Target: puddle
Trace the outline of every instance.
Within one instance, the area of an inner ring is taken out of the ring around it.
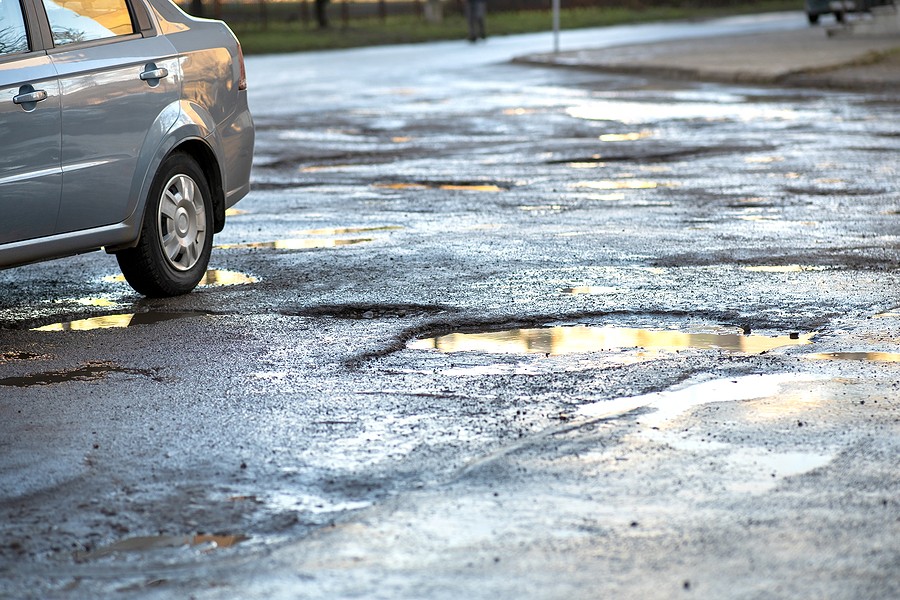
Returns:
[[[400,182],[398,183],[389,183],[373,184],[376,188],[396,190],[418,190],[437,189],[451,191],[497,192],[507,191],[508,189],[494,184],[482,183],[461,184],[451,183],[439,184],[441,183],[424,183],[418,182],[408,183]]]
[[[565,207],[561,205],[538,205],[534,206],[519,206],[518,209],[527,212],[541,213],[550,212],[559,212],[565,209]]]
[[[145,376],[155,380],[160,380],[153,371],[121,367],[111,362],[92,362],[71,370],[46,372],[25,376],[0,379],[0,386],[24,388],[57,384],[77,381],[86,382],[101,380],[111,373],[120,373]]]
[[[224,244],[216,246],[219,249],[272,249],[287,250],[318,249],[360,244],[374,241],[374,238],[348,238],[344,239],[332,238],[311,238],[299,239],[288,239],[265,242],[253,242],[233,244]]]
[[[748,266],[742,267],[744,270],[752,272],[779,273],[792,273],[810,271],[823,271],[827,268],[823,266],[816,266],[793,264],[791,265],[766,265]]]
[[[297,235],[320,236],[336,236],[371,232],[394,231],[405,229],[401,226],[375,226],[373,227],[356,227],[330,228],[314,229],[297,232]]]
[[[142,313],[129,313],[113,315],[108,315],[57,323],[31,329],[33,331],[84,331],[98,329],[121,328],[143,325],[149,325],[176,319],[205,316],[211,313],[200,311],[178,312],[164,312],[151,311]]]
[[[712,349],[745,354],[759,354],[779,347],[810,344],[813,334],[779,336],[745,335],[738,333],[688,333],[670,330],[654,330],[616,327],[570,326],[548,327],[474,333],[454,333],[436,337],[410,341],[406,348],[418,350],[438,350],[442,352],[474,352],[508,354],[536,354],[557,355],[607,351],[638,350],[648,354],[686,350]]]
[[[243,285],[256,283],[260,280],[252,276],[239,272],[224,270],[208,270],[198,285],[208,287]]]
[[[740,103],[721,103],[699,102],[670,103],[636,102],[609,100],[589,103],[566,109],[565,113],[574,118],[593,121],[614,121],[627,124],[642,124],[665,120],[700,120],[708,122],[729,120],[746,121],[764,120],[769,121],[791,121],[797,117],[797,113],[788,109],[779,110],[763,107],[755,107]]]
[[[833,460],[834,455],[810,452],[773,452],[763,449],[741,449],[727,457],[726,461],[731,472],[739,473],[744,472],[744,476],[737,481],[727,485],[731,491],[742,493],[763,493],[776,487],[780,479],[804,474],[827,465]]]
[[[803,357],[814,360],[832,360],[855,361],[882,362],[900,362],[900,353],[886,352],[832,352],[830,353],[816,353],[806,355]]]
[[[622,201],[626,199],[626,194],[619,192],[607,194],[592,194],[585,196],[585,199],[594,201],[611,202]]]
[[[571,295],[606,295],[616,293],[620,291],[618,288],[606,286],[578,286],[565,288],[560,293]]]
[[[198,284],[198,286],[205,287],[211,287],[249,284],[258,282],[258,279],[250,275],[234,271],[215,269],[209,269],[205,274]],[[105,306],[113,306],[119,304],[102,298],[89,298],[76,301],[85,305],[102,307]],[[102,281],[116,283],[126,283],[125,276],[121,275],[109,276],[102,278]]]
[[[750,164],[770,164],[778,162],[783,162],[785,158],[778,156],[760,156],[756,157],[746,157],[744,160],[745,163]]]
[[[588,181],[583,181],[572,184],[572,187],[577,188],[599,190],[623,190],[656,189],[662,185],[654,181],[634,179],[625,179],[623,180],[610,180]]]
[[[778,396],[784,385],[820,380],[826,378],[817,376],[801,376],[791,373],[766,375],[751,375],[732,378],[710,380],[691,384],[681,388],[637,396],[597,402],[582,406],[577,411],[580,416],[595,418],[604,418],[623,415],[638,408],[653,407],[657,411],[641,416],[641,425],[649,427],[659,427],[695,407],[718,402],[731,402],[753,400]]]
[[[77,552],[75,558],[79,561],[97,559],[122,553],[146,552],[187,547],[202,547],[201,551],[208,552],[223,548],[229,548],[250,538],[242,534],[232,535],[220,535],[198,534],[190,536],[144,536],[128,538],[91,552]]]
[[[603,142],[617,142],[636,141],[653,136],[652,132],[646,130],[639,132],[633,132],[622,134],[604,134],[599,136],[599,140]]]
[[[42,358],[42,355],[36,353],[21,351],[8,351],[0,353],[0,363],[3,363],[13,361],[32,360]]]

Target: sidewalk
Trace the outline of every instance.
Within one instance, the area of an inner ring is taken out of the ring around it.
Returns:
[[[807,29],[726,37],[702,38],[567,52],[531,55],[515,59],[517,63],[551,65],[593,69],[606,72],[732,83],[793,85],[886,92],[900,91],[900,33],[878,34],[839,33],[829,36],[827,28],[811,27]]]

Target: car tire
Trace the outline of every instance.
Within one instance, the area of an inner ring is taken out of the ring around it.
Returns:
[[[819,14],[807,13],[807,15],[808,21],[810,25],[816,25],[819,21]]]
[[[150,187],[139,241],[136,247],[117,252],[116,256],[125,279],[138,292],[149,297],[165,297],[185,294],[194,289],[206,272],[212,247],[213,227],[213,211],[211,195],[206,177],[199,165],[191,156],[177,151],[165,159],[158,170]]]
[[[834,14],[837,23],[844,23],[845,21],[845,13],[842,11],[836,11]]]

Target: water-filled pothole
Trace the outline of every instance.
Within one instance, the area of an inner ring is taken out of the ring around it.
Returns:
[[[320,249],[360,244],[374,241],[373,238],[297,238],[293,239],[286,239],[264,242],[252,242],[232,244],[223,244],[216,246],[219,249],[268,249],[289,250]]]
[[[148,311],[150,312],[107,315],[77,320],[55,323],[35,328],[31,331],[82,331],[98,329],[121,328],[143,325],[149,325],[171,320],[201,316],[211,314],[203,311],[171,312]]]
[[[483,182],[397,182],[395,183],[385,183],[373,184],[377,188],[395,190],[426,190],[437,189],[447,191],[493,192],[499,192],[508,191],[507,187],[501,186],[494,183]]]
[[[805,358],[816,360],[833,360],[856,361],[881,362],[900,362],[900,353],[890,352],[831,352],[829,353],[817,353],[805,355]]]
[[[148,370],[122,367],[110,362],[91,362],[74,369],[46,372],[17,377],[9,377],[0,379],[0,386],[24,388],[57,384],[79,381],[84,382],[101,380],[111,373],[120,373],[148,377],[154,380],[160,380],[155,372]]]
[[[254,276],[239,272],[219,269],[208,269],[197,285],[201,287],[212,287],[242,285],[257,283],[259,280]],[[101,298],[86,298],[77,300],[78,303],[93,306],[109,306],[117,304],[109,299]],[[117,275],[104,277],[102,281],[117,283],[126,283],[124,275]]]
[[[23,351],[8,351],[0,353],[0,363],[3,363],[13,361],[34,360],[42,357],[42,355],[35,353]]]
[[[475,352],[505,354],[539,354],[554,355],[627,350],[637,350],[647,353],[673,352],[692,349],[696,350],[711,349],[737,353],[758,354],[784,346],[809,344],[813,335],[793,333],[779,336],[745,335],[735,330],[720,329],[709,332],[691,333],[673,330],[660,330],[607,326],[561,326],[466,333],[452,333],[435,337],[413,340],[407,344],[408,349],[427,350],[438,350],[442,352]]]
[[[77,561],[92,560],[125,553],[148,552],[189,547],[198,547],[201,551],[208,552],[223,548],[229,548],[250,538],[243,534],[227,535],[197,534],[188,536],[180,536],[164,535],[131,537],[93,551],[76,553],[75,557]]]

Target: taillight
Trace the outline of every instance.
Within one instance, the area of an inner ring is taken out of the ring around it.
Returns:
[[[247,84],[246,71],[245,67],[243,54],[242,49],[240,43],[238,43],[238,57],[240,69],[240,74],[238,82],[238,90],[247,90]]]

